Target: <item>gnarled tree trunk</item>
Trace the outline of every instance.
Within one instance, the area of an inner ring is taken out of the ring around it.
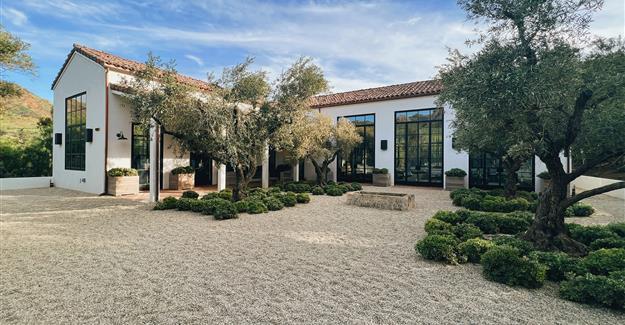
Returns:
[[[503,159],[502,163],[506,174],[505,182],[504,187],[504,194],[506,198],[512,198],[516,196],[517,189],[518,177],[517,173],[521,166],[522,162],[517,160],[511,159]]]

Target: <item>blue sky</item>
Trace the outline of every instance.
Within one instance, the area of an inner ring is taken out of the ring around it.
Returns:
[[[325,1],[183,0],[92,1],[76,0],[1,0],[0,23],[8,30],[32,45],[30,52],[38,68],[38,76],[13,73],[3,76],[22,85],[44,98],[52,99],[50,85],[74,42],[143,62],[149,50],[166,60],[175,59],[179,72],[202,79],[210,72],[220,73],[223,68],[240,62],[249,56],[256,57],[256,67],[267,71],[274,77],[301,55],[311,56],[323,69],[334,92],[433,78],[436,73],[436,66],[444,63],[448,48],[459,48],[466,52],[465,40],[475,36],[474,25],[466,21],[464,13],[458,9],[455,1]],[[624,0],[607,0],[604,9],[595,16],[590,32],[603,36],[624,35]]]

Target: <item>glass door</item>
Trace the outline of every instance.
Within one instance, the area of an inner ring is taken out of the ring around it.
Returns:
[[[131,149],[131,167],[137,170],[139,177],[140,188],[143,190],[149,188],[149,167],[150,163],[149,161],[150,153],[149,155],[150,146],[149,135],[148,131],[139,124],[132,124]]]
[[[338,156],[339,170],[337,177],[338,181],[345,181],[372,182],[372,172],[375,165],[375,114],[369,114],[367,115],[350,116],[342,117],[347,119],[355,125],[358,133],[362,136],[363,142],[358,145],[348,156]]]
[[[442,108],[429,109],[403,112],[396,112],[395,121],[395,177],[396,183],[435,186],[442,186],[443,152],[443,145]]]
[[[502,187],[505,182],[506,174],[502,165],[500,158],[495,155],[487,153],[474,153],[469,155],[469,187],[493,188]],[[533,191],[534,189],[534,159],[532,158],[522,164],[521,168],[517,171],[518,183],[518,188]]]

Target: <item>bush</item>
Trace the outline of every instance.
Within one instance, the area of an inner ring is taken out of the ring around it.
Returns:
[[[586,257],[582,259],[582,266],[589,272],[596,275],[607,275],[611,272],[625,270],[625,249],[621,248],[611,248],[609,249],[602,249],[591,252]]]
[[[470,196],[463,196],[457,197],[459,202],[457,205],[460,206],[464,207],[471,210],[480,210],[482,206],[482,199],[476,196],[472,195]],[[451,203],[456,202],[456,198],[455,200]]]
[[[213,199],[220,198],[218,192],[210,192],[202,196],[201,200],[208,200]]]
[[[592,251],[601,249],[602,248],[624,248],[625,250],[625,239],[621,238],[603,238],[592,242],[589,247]]]
[[[483,232],[477,227],[471,224],[467,224],[464,223],[453,226],[453,234],[462,241],[464,241],[475,238],[481,238],[483,234]]]
[[[374,174],[388,174],[388,170],[387,168],[383,168],[379,169],[378,168],[374,168],[372,172]]]
[[[425,224],[425,231],[429,234],[452,234],[453,226],[450,224],[446,222],[436,219],[431,219],[427,220]]]
[[[582,267],[578,258],[574,258],[562,252],[550,252],[534,251],[529,254],[530,259],[534,260],[546,266],[547,267],[546,276],[548,280],[559,282],[566,279],[568,274],[577,275],[585,273],[583,267]]]
[[[198,200],[189,198],[180,198],[176,203],[176,208],[181,211],[192,211],[194,206],[197,206],[197,202],[199,202],[202,200]]]
[[[514,212],[507,213],[506,216],[525,220],[530,224],[533,222],[534,218],[534,213],[527,211],[512,211]]]
[[[250,200],[247,205],[247,212],[250,214],[257,214],[264,213],[268,212],[268,209],[266,205],[260,200]],[[280,203],[280,201],[277,202]]]
[[[237,207],[230,201],[222,199],[219,203],[216,203],[212,210],[213,217],[217,220],[223,220],[236,218],[238,217],[237,212]]]
[[[247,212],[249,203],[249,201],[245,200],[239,200],[241,201],[234,202],[235,208],[236,208],[238,213],[240,213]]]
[[[297,201],[296,194],[292,192],[287,192],[287,193],[280,195],[276,195],[276,199],[277,198],[282,202],[284,206],[288,207],[292,207],[296,205]]]
[[[156,203],[156,204],[153,209],[155,210],[159,210],[176,209],[177,207],[177,199],[174,197],[170,196],[165,198],[161,201]]]
[[[352,181],[351,186],[354,191],[358,191],[362,190],[362,185],[360,183],[356,182],[353,182]]]
[[[617,235],[623,238],[625,238],[625,223],[623,222],[619,223],[611,223],[607,225],[607,228],[613,232]]]
[[[542,286],[545,279],[546,267],[535,261],[522,256],[517,248],[505,245],[503,246],[497,246],[493,247],[483,254],[481,258],[481,263],[483,267],[483,273],[486,278],[493,281],[506,284],[513,286],[521,286],[529,288],[537,288]]]
[[[231,189],[225,189],[218,192],[218,197],[225,200],[231,201],[233,193]]]
[[[342,189],[336,186],[331,186],[326,189],[325,190],[326,194],[330,196],[342,196],[344,193]]]
[[[625,282],[622,278],[615,276],[605,277],[607,276],[598,276],[591,274],[587,274],[567,281],[563,281],[560,285],[559,291],[561,298],[581,303],[601,305],[612,308],[621,309],[625,309]]]
[[[469,262],[475,263],[479,263],[481,256],[485,253],[490,249],[496,245],[490,241],[484,239],[478,238],[473,238],[467,240],[463,242],[458,245],[458,250],[461,255],[466,257]]]
[[[508,215],[495,216],[499,234],[500,233],[507,234],[517,234],[525,231],[529,228],[530,224],[526,219],[516,217]]]
[[[215,212],[216,207],[221,205],[225,202],[231,203],[232,202],[219,198],[212,198],[214,199],[202,200],[197,200],[198,203],[195,212],[201,212],[204,214],[209,215],[213,215]]]
[[[612,231],[606,226],[582,226],[574,224],[566,224],[569,231],[571,238],[584,244],[588,246],[593,242],[599,239],[610,238],[614,238],[618,237],[617,234]]]
[[[291,182],[293,183],[288,183],[284,185],[284,190],[287,191],[298,193],[306,193],[311,191],[311,187],[310,185],[306,183],[296,182]]]
[[[182,174],[191,174],[195,172],[194,168],[191,166],[186,166],[182,167],[177,167],[171,170],[171,173],[175,175]]]
[[[324,189],[320,186],[314,186],[311,191],[313,195],[324,195],[325,193]]]
[[[451,211],[439,211],[432,217],[435,219],[446,222],[450,224],[455,225],[464,221],[464,219],[459,215],[455,212]]]
[[[267,209],[271,211],[275,211],[280,210],[284,208],[284,205],[280,199],[273,197],[269,197],[264,200],[264,204],[266,205]]]
[[[282,191],[280,187],[275,187],[275,186],[273,187],[269,187],[266,191],[266,193],[270,195],[272,194],[281,193]]]
[[[197,192],[190,190],[186,191],[185,190],[182,194],[182,198],[198,199],[199,195]]]
[[[535,249],[532,243],[512,236],[506,236],[503,235],[499,236],[495,236],[493,239],[494,244],[498,246],[509,246],[514,248],[518,250],[521,255],[527,255],[531,252],[535,250]]]
[[[459,168],[453,168],[445,172],[445,175],[448,177],[464,177],[468,174],[465,171]]]
[[[137,170],[132,168],[112,168],[107,172],[108,176],[113,177],[133,176],[137,176],[138,174]]]
[[[454,236],[448,235],[429,235],[423,239],[417,242],[414,249],[426,259],[438,261],[445,261],[449,263],[455,264],[459,262],[458,258],[457,249],[458,240]]]
[[[593,207],[587,204],[581,203],[582,202],[578,202],[566,208],[565,215],[567,217],[587,217],[593,214],[595,211]]]
[[[488,234],[492,234],[496,233],[498,229],[497,221],[492,213],[470,213],[465,222],[470,223],[476,226],[481,229],[484,233]]]
[[[306,193],[298,193],[296,196],[297,203],[309,203],[310,201],[310,196]]]
[[[336,185],[336,188],[340,189],[343,193],[345,193],[349,192],[349,188],[345,185]]]

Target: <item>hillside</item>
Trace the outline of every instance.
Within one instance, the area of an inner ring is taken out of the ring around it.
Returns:
[[[16,140],[19,142],[28,142],[37,130],[37,121],[42,117],[51,117],[52,104],[47,100],[39,97],[25,89],[21,87],[21,95],[4,99],[0,99],[0,136],[5,140]]]

